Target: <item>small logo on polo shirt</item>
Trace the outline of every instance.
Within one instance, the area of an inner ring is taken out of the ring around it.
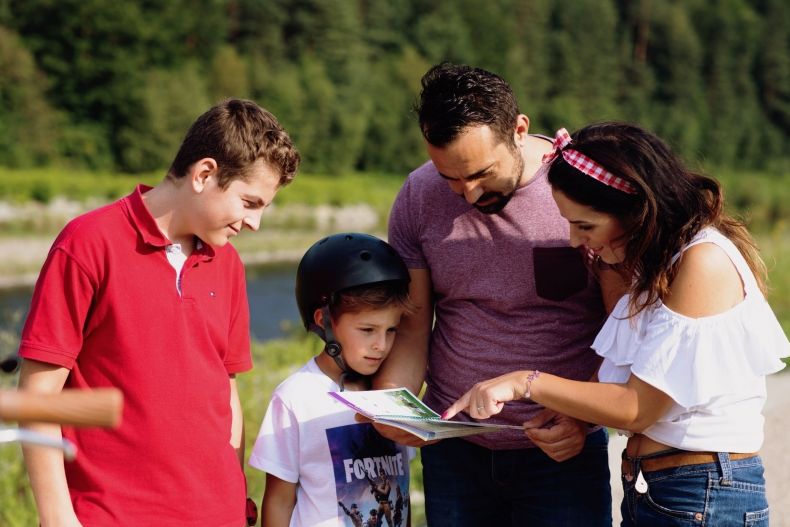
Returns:
[[[209,294],[210,297],[215,297],[216,295],[217,294],[213,291],[210,291]]]

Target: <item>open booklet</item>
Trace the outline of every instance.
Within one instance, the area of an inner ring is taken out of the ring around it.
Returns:
[[[411,433],[425,440],[439,439],[502,431],[506,429],[515,429],[522,430],[522,426],[442,420],[439,414],[428,407],[407,388],[395,388],[395,389],[361,391],[330,392],[331,395],[355,411],[377,422],[399,428]]]

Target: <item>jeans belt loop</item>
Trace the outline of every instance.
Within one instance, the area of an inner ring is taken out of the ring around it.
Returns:
[[[628,483],[632,483],[634,480],[639,468],[638,465],[639,461],[639,457],[631,457],[627,456],[625,448],[621,456],[622,459],[621,464],[621,471],[622,475]]]
[[[728,452],[717,452],[718,461],[721,471],[722,476],[720,482],[721,486],[731,486],[733,479],[733,475],[731,461],[730,456]]]

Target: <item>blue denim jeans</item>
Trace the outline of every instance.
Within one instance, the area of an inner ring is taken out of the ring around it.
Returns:
[[[611,493],[607,451],[608,437],[603,429],[588,435],[584,449],[579,455],[565,462],[556,462],[537,448],[510,450],[490,450],[460,439],[447,439],[423,448],[421,454],[423,469],[427,524],[431,527],[497,526],[610,527],[612,523],[611,508]]]
[[[718,453],[718,462],[683,466],[642,473],[647,484],[647,492],[641,493],[636,490],[636,476],[630,482],[623,477],[624,498],[621,507],[623,527],[640,526],[714,526],[719,527],[768,526],[769,517],[762,462],[759,456],[732,461],[727,453]],[[633,474],[638,475],[641,460],[650,456],[634,459]]]

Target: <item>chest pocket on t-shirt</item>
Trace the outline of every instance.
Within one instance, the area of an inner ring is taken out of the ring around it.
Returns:
[[[570,247],[534,247],[533,252],[534,274],[537,295],[544,299],[552,301],[562,301],[585,288],[588,280],[588,271],[583,261],[581,252],[577,249]]]

